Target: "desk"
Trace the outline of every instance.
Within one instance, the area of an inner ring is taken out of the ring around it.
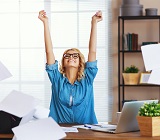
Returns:
[[[160,136],[156,137],[147,137],[141,136],[139,131],[137,132],[123,133],[117,134],[113,134],[101,132],[89,130],[83,129],[78,129],[79,132],[77,133],[72,132],[68,133],[66,133],[67,136],[63,139],[66,140],[92,140],[90,139],[99,140],[105,140],[103,139],[108,140],[160,140]],[[61,126],[68,127],[72,126],[70,125],[68,125],[64,124],[66,125],[61,124]]]
[[[123,133],[117,134],[113,134],[101,132],[94,131],[90,130],[82,129],[78,129],[79,132],[78,133],[70,132],[71,133],[66,133],[67,136],[62,140],[160,140],[160,136],[156,137],[147,137],[141,136],[139,131],[137,132]],[[12,138],[13,136],[13,134],[0,134],[0,139],[3,138]],[[70,127],[73,125],[66,124],[62,124],[59,126]]]
[[[13,138],[13,134],[0,134],[0,139],[1,140],[1,138],[5,138],[3,139],[9,138]]]

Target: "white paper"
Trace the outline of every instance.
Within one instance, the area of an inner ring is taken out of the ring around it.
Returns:
[[[19,125],[22,125],[32,120],[33,120],[33,116],[35,113],[36,109],[35,109],[31,111],[25,116],[23,117],[22,118]],[[11,139],[13,140],[17,140],[16,136],[14,135],[15,136]]]
[[[71,126],[75,128],[87,129],[91,129],[102,128],[115,129],[117,125],[109,124],[94,124],[96,125],[92,124],[94,125],[89,124],[85,124],[83,125],[79,125]]]
[[[156,69],[152,70],[152,71],[149,78],[148,83],[149,84],[155,84],[160,85],[160,69]]]
[[[47,118],[48,118],[49,112],[50,110],[46,108],[41,106],[37,106],[36,109],[36,111],[34,115],[34,118],[38,119]]]
[[[151,45],[146,45],[141,47],[142,53],[143,58],[146,71],[148,71],[159,68],[160,70],[160,44],[149,44]]]
[[[73,127],[61,127],[64,132],[78,132],[78,129]]]
[[[39,101],[39,100],[34,98],[34,97],[31,96],[15,90],[14,90],[1,102],[0,103],[0,110],[7,112],[14,115],[18,117],[22,117],[25,116],[33,110],[34,110],[37,105],[38,105]]]
[[[76,125],[71,127],[76,128],[87,129],[91,129],[87,127],[86,127],[83,125]]]
[[[5,79],[11,77],[12,75],[7,68],[3,65],[1,61],[0,62],[0,81]]]
[[[33,116],[35,113],[36,109],[32,110],[25,116],[23,117],[22,118],[19,125],[21,125],[33,120],[34,120]]]
[[[65,133],[57,123],[50,117],[48,118],[40,119],[35,121],[24,124],[16,127],[12,129],[14,133],[15,134],[16,140],[56,140],[64,138],[66,135]]]

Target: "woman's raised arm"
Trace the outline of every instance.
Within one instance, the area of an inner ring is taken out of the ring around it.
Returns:
[[[97,60],[96,59],[96,54],[97,40],[97,23],[103,19],[102,17],[102,13],[103,12],[100,11],[96,12],[96,14],[92,17],[91,26],[91,30],[89,43],[89,47],[88,60],[89,62]]]
[[[54,57],[52,42],[49,28],[48,17],[46,16],[46,12],[43,10],[39,12],[39,14],[38,18],[43,22],[44,28],[44,36],[45,46],[46,58],[47,64],[51,65],[49,64],[54,64],[55,62],[55,55]]]

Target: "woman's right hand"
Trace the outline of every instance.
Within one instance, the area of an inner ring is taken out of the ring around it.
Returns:
[[[96,23],[103,20],[102,13],[101,11],[97,11],[96,13],[92,18],[92,22],[96,22]]]
[[[38,18],[43,22],[48,21],[48,17],[46,16],[46,12],[43,10],[39,11],[39,13]]]

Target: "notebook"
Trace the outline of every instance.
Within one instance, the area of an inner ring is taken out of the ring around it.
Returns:
[[[135,131],[139,131],[139,128],[138,123],[136,117],[138,114],[138,112],[140,108],[144,103],[151,102],[158,102],[158,100],[145,100],[141,101],[137,101],[125,102],[122,109],[121,114],[121,115],[117,124],[114,129],[112,125],[110,128],[110,125],[109,125],[105,127],[95,127],[91,128],[92,130],[97,131],[112,133],[119,133]]]

